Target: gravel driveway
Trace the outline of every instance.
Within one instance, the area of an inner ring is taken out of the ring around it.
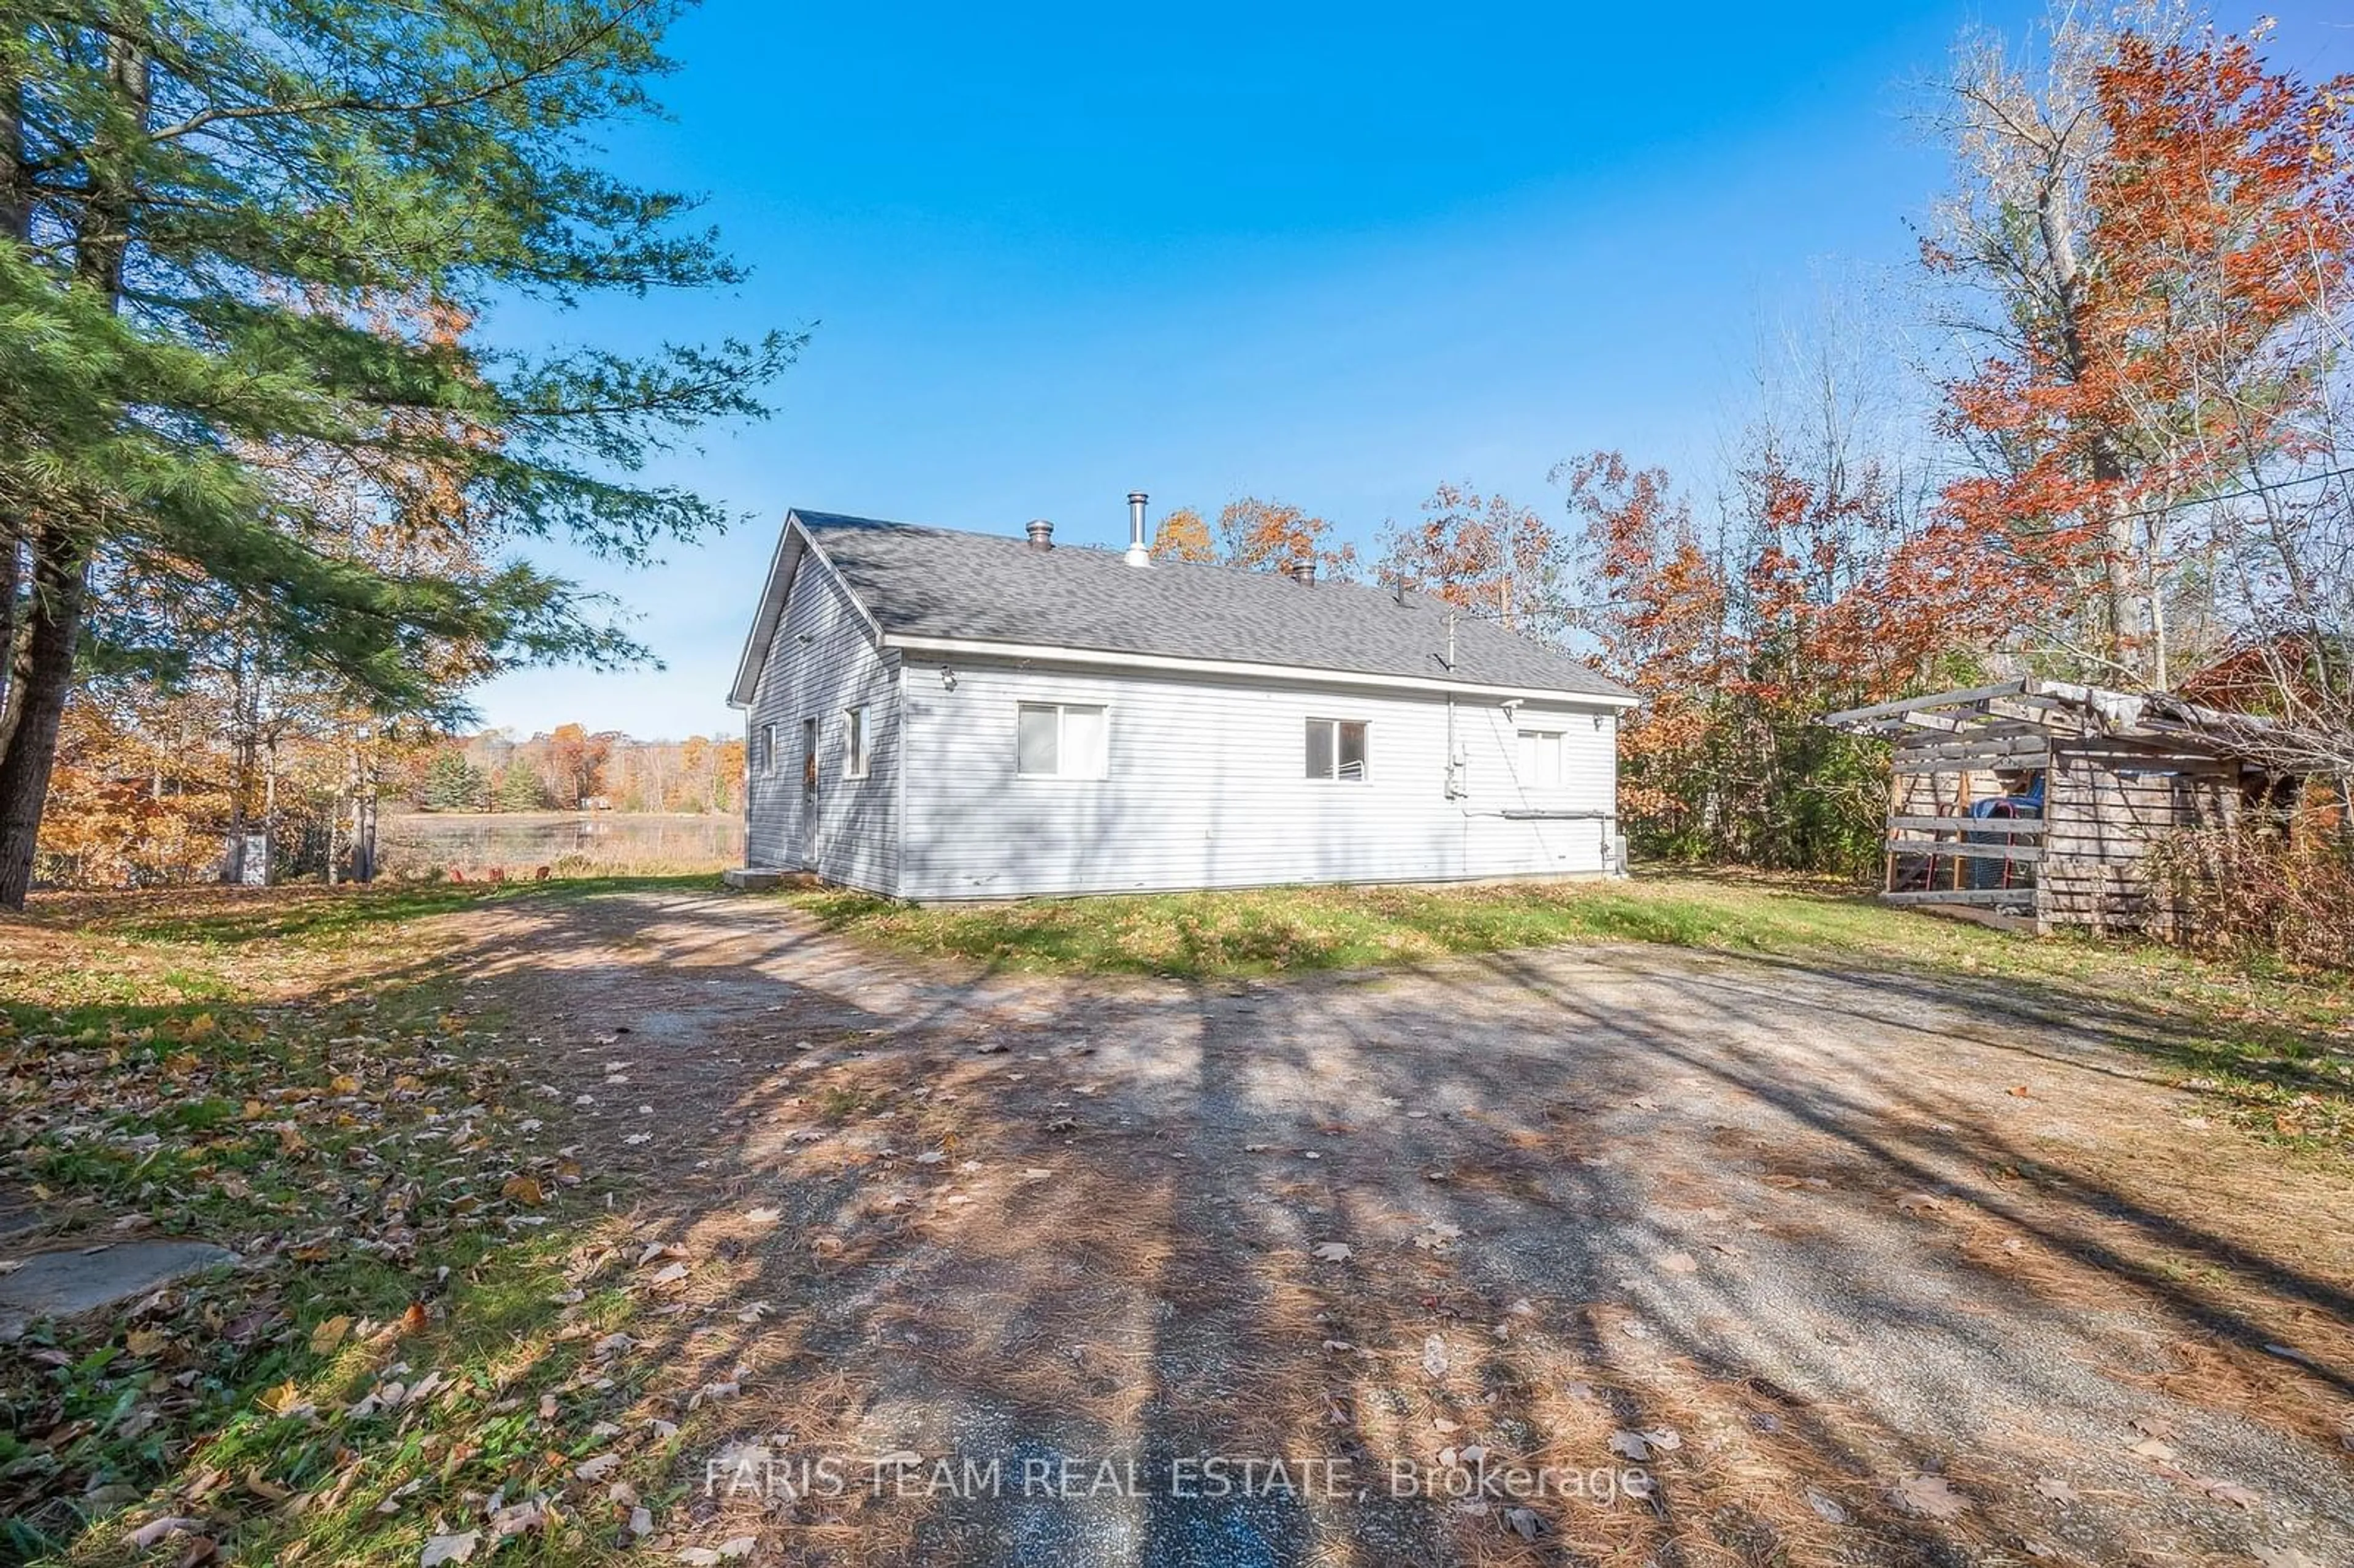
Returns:
[[[1547,949],[1402,973],[1202,986],[1099,982],[922,967],[844,943],[775,898],[635,894],[461,914],[479,989],[539,1036],[551,1084],[588,1102],[582,1159],[639,1197],[631,1232],[692,1265],[649,1354],[681,1385],[721,1388],[682,1459],[684,1542],[753,1540],[756,1562],[1205,1564],[1351,1563],[2354,1563],[2354,1202],[2341,1168],[2299,1167],[2217,1123],[2115,1040],[2133,1019],[2044,1020],[2004,990],[1640,947]]]

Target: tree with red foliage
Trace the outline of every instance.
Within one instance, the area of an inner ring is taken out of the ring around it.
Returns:
[[[1946,427],[1978,458],[1981,471],[1949,486],[1945,501],[1954,535],[1937,542],[1939,570],[1977,569],[1965,588],[2000,587],[1997,604],[2032,621],[2047,645],[2103,679],[2164,688],[2178,663],[2169,618],[2190,565],[2206,556],[2193,509],[2237,489],[2275,460],[2311,455],[2302,418],[2322,392],[2329,334],[2322,331],[2354,255],[2354,184],[2346,157],[2354,103],[2347,79],[2313,86],[2267,66],[2251,38],[2169,31],[2152,9],[2127,26],[2102,27],[2068,16],[2051,29],[2043,80],[2032,83],[1994,47],[1969,52],[1950,87],[1964,186],[1924,258],[1934,272],[1978,287],[1989,306],[1977,324],[1986,353],[1947,388]]]

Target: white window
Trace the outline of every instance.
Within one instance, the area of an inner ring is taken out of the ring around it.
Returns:
[[[1108,776],[1106,709],[1099,705],[1024,703],[1018,705],[1017,765],[1023,777],[1100,779]]]
[[[852,779],[864,779],[869,775],[870,742],[868,708],[863,705],[846,710],[845,718],[844,752],[844,778]]]
[[[758,772],[764,777],[773,776],[776,772],[778,727],[773,722],[761,726],[758,757]]]
[[[1306,777],[1332,781],[1363,782],[1367,777],[1367,726],[1366,722],[1311,717],[1306,724]]]
[[[1518,732],[1520,780],[1524,789],[1558,789],[1563,783],[1562,760],[1562,732],[1522,730]]]

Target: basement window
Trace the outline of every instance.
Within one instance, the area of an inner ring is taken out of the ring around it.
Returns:
[[[1562,753],[1562,732],[1521,730],[1518,734],[1520,779],[1524,789],[1558,789],[1563,783]]]
[[[1330,781],[1363,782],[1367,776],[1367,726],[1366,722],[1312,717],[1306,721],[1306,778]]]
[[[871,744],[868,708],[864,705],[847,709],[845,715],[844,748],[844,777],[849,779],[864,779],[869,776],[870,748]]]
[[[1100,780],[1108,776],[1106,709],[1100,705],[1025,703],[1018,705],[1017,732],[1017,767],[1021,777]]]

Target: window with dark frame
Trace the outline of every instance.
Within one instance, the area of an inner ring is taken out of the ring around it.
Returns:
[[[1363,782],[1367,779],[1368,742],[1366,721],[1311,717],[1306,721],[1305,774],[1308,779],[1339,782]]]
[[[778,726],[773,722],[763,726],[760,732],[758,770],[761,777],[772,777],[776,772]]]

